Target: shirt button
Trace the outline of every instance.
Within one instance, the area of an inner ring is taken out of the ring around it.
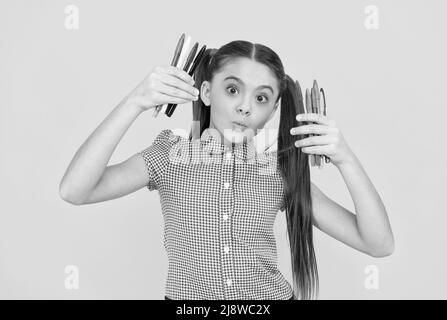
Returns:
[[[232,280],[231,279],[227,279],[227,285],[230,286],[232,285]]]
[[[226,155],[227,159],[230,160],[232,156],[231,152],[227,152]]]
[[[228,214],[224,214],[223,217],[224,220],[227,220],[228,218]]]
[[[225,182],[224,184],[224,188],[227,189],[229,188],[230,184],[229,182]]]
[[[230,249],[229,246],[225,246],[224,248],[224,252],[227,253],[228,253]]]

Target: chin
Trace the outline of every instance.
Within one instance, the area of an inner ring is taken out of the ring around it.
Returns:
[[[246,128],[248,129],[240,130],[228,129],[224,130],[224,137],[229,141],[233,143],[239,144],[244,142],[244,139],[248,141],[252,138],[252,134],[250,134],[251,130],[250,128]]]

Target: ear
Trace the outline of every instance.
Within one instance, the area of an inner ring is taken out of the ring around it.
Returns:
[[[204,104],[209,107],[210,105],[210,82],[208,81],[203,81],[201,86],[200,93],[200,97]]]

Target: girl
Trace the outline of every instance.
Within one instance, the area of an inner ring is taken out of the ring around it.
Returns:
[[[359,161],[348,146],[335,122],[326,116],[304,112],[302,102],[296,97],[294,80],[286,74],[279,56],[266,46],[243,41],[233,41],[217,49],[207,49],[193,79],[181,69],[170,66],[156,66],[142,82],[118,104],[75,154],[60,184],[60,197],[73,204],[80,205],[118,198],[144,187],[159,191],[164,221],[164,244],[168,254],[169,266],[165,299],[310,299],[318,297],[318,275],[312,237],[313,226],[357,250],[374,257],[390,256],[394,249],[394,239],[384,205]],[[161,130],[152,145],[121,163],[106,166],[119,141],[138,115],[161,104],[181,104],[193,101],[193,119],[199,126],[193,126],[188,139],[177,135],[168,129]],[[343,176],[356,208],[355,214],[328,198],[310,179],[308,154],[327,155]],[[293,289],[278,269],[273,224],[278,210],[285,211],[292,261]],[[253,144],[254,131],[261,129],[277,110],[280,101],[281,109],[277,151],[257,153]]]

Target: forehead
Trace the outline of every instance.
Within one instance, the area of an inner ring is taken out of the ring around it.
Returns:
[[[269,67],[263,64],[244,57],[232,59],[225,64],[220,71],[220,72],[215,75],[216,80],[222,81],[229,76],[235,76],[243,81],[244,85],[256,87],[263,85],[269,85],[276,89],[278,87],[276,76]]]

